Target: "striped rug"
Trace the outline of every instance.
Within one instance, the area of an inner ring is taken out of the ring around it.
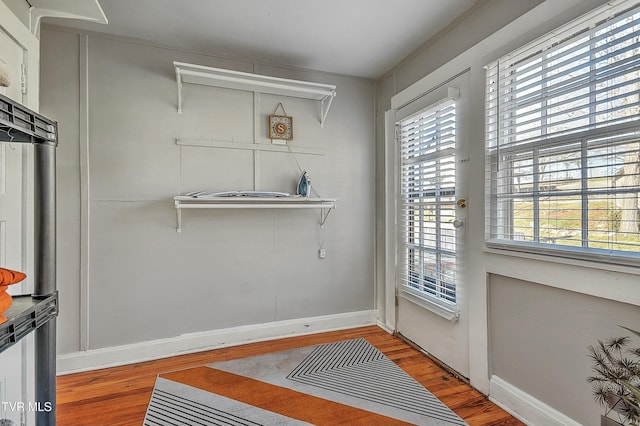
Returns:
[[[349,340],[222,362],[176,372],[163,374],[158,377],[144,422],[144,426],[195,425],[359,425],[401,425],[412,424],[432,426],[449,425],[467,425],[462,419],[365,339]]]

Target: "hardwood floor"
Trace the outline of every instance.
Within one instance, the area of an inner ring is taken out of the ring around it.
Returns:
[[[446,372],[421,353],[399,339],[390,335],[378,327],[373,326],[347,330],[295,337],[214,350],[95,371],[57,377],[57,422],[58,426],[107,425],[141,425],[158,374],[200,366],[210,363],[325,343],[362,337],[377,348],[446,404],[470,425],[486,425],[507,426],[523,424],[489,401],[481,394]]]

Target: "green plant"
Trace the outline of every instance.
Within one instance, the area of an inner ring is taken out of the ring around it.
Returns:
[[[598,340],[598,344],[594,346],[589,346],[589,356],[593,362],[593,369],[594,375],[586,379],[593,385],[593,395],[596,401],[605,408],[605,415],[610,417],[617,414],[621,423],[633,425],[640,425],[640,347],[631,347],[632,339],[628,336],[611,338],[603,340]],[[639,337],[640,332],[628,328],[621,327]]]

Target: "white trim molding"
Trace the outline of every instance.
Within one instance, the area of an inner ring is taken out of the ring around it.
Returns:
[[[490,392],[489,399],[494,403],[510,413],[513,416],[530,426],[581,426],[581,424],[504,380],[497,376],[493,375],[490,380]]]
[[[108,20],[98,0],[92,0],[80,2],[71,0],[31,0],[32,7],[30,9],[30,22],[31,32],[35,35],[39,34],[40,24],[43,17],[66,18],[64,19],[82,20],[104,24],[108,24]]]
[[[359,327],[364,326],[377,325],[378,310],[368,310],[355,312],[272,322],[268,323],[240,326],[204,332],[191,333],[175,337],[113,347],[96,349],[59,355],[57,359],[57,374],[61,375],[123,365],[180,355],[262,341]]]

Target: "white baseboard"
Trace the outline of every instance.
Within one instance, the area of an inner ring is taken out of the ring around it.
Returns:
[[[126,345],[65,354],[57,356],[57,374],[61,375],[110,367],[146,361],[242,344],[315,333],[353,328],[362,326],[375,325],[377,320],[377,310],[372,310],[356,312],[273,322],[260,324],[241,326],[205,332],[191,333],[172,338],[149,341]]]
[[[490,381],[490,394],[489,399],[494,403],[502,408],[518,419],[530,426],[581,426],[581,424],[572,419],[497,376],[493,375]]]

